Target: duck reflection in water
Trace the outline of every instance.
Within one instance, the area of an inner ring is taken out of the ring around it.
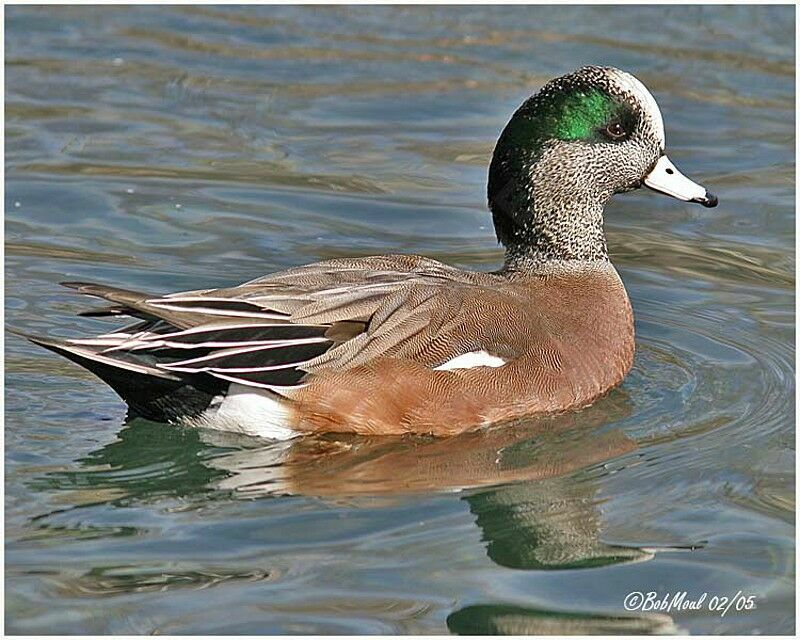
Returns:
[[[243,497],[283,494],[312,496],[341,503],[374,505],[376,499],[399,500],[406,495],[457,491],[475,517],[490,560],[503,567],[526,570],[583,569],[653,559],[656,549],[605,543],[601,538],[603,526],[598,497],[603,473],[579,473],[638,450],[637,443],[618,429],[603,430],[601,425],[620,421],[631,414],[631,402],[621,389],[594,406],[578,412],[442,439],[404,438],[378,439],[353,438],[315,438],[268,446],[255,450],[239,450],[210,460],[211,465],[230,474],[216,485]],[[449,631],[462,634],[631,633],[678,633],[671,616],[662,614],[622,613],[615,615],[549,610],[498,603],[476,603],[453,611],[446,620]],[[216,431],[204,435],[223,445]]]
[[[603,431],[599,426],[630,414],[630,401],[621,389],[594,407],[580,411],[447,438],[397,437],[319,436],[235,451],[210,459],[207,464],[227,474],[215,487],[248,498],[272,495],[301,495],[354,504],[375,504],[376,500],[397,500],[412,494],[458,492],[476,518],[491,559],[502,566],[521,569],[565,569],[651,559],[652,551],[603,543],[600,539],[602,520],[597,507],[598,483],[586,473],[578,477],[572,472],[596,466],[637,449],[637,443],[618,429]],[[232,445],[230,436],[208,430],[201,437],[218,446]]]
[[[213,489],[246,499],[298,494],[357,507],[402,501],[410,496],[457,492],[475,517],[490,560],[503,567],[527,570],[579,569],[650,560],[656,549],[605,543],[601,538],[603,523],[598,504],[604,474],[601,465],[626,454],[636,460],[637,443],[618,429],[603,429],[604,424],[619,423],[631,414],[631,402],[622,388],[584,410],[446,438],[402,437],[367,438],[353,435],[315,436],[284,442],[267,442],[220,432],[178,428],[171,430],[137,419],[121,430],[119,438],[81,461],[93,470],[48,474],[48,481],[61,485],[94,485],[117,498],[124,493],[155,495],[161,485],[152,477],[141,487],[132,487],[129,470],[177,458],[184,473],[164,479],[164,489],[171,495],[189,495]],[[477,604],[453,612],[447,620],[450,630],[529,633],[571,629],[602,629],[636,633],[674,629],[669,616],[578,616],[572,611],[561,620],[556,613],[499,604]],[[145,459],[148,451],[159,459]]]

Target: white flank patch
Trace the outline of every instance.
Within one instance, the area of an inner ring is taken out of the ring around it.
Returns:
[[[285,440],[301,435],[289,427],[290,413],[274,393],[235,383],[231,383],[227,394],[218,405],[212,404],[197,420],[199,426],[277,440]]]
[[[655,99],[642,82],[632,75],[626,72],[616,69],[617,81],[639,98],[640,102],[644,105],[646,114],[649,118],[661,143],[661,149],[665,149],[665,134],[662,115]]]
[[[506,361],[485,351],[481,350],[460,355],[433,369],[436,370],[443,370],[466,369],[477,367],[500,367],[504,365]]]

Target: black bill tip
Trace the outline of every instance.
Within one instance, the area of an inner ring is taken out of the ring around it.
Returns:
[[[692,199],[691,202],[697,203],[707,208],[712,208],[718,206],[718,200],[717,196],[710,192],[706,191],[704,196],[702,197]]]

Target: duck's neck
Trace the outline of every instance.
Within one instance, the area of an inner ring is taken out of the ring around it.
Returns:
[[[550,199],[546,204],[535,202],[513,216],[515,223],[502,239],[506,249],[504,271],[535,272],[546,270],[547,266],[554,263],[605,262],[609,260],[603,226],[603,205],[598,203],[587,204],[576,201],[566,202]]]

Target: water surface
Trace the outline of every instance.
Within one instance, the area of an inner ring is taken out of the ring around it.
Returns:
[[[709,211],[643,191],[617,197],[606,212],[609,248],[631,296],[636,316],[637,352],[634,370],[621,387],[584,411],[449,440],[326,438],[277,444],[138,421],[125,425],[125,408],[108,387],[64,360],[7,335],[5,350],[6,630],[12,633],[656,633],[791,633],[794,629],[794,7],[326,7],[17,7],[6,11],[6,320],[24,331],[72,337],[108,324],[73,316],[87,303],[55,284],[60,280],[95,280],[156,293],[228,285],[293,265],[338,256],[415,251],[471,269],[493,269],[502,260],[484,204],[486,167],[496,136],[519,103],[548,79],[586,63],[612,64],[633,71],[652,89],[664,112],[670,156],[684,171],[719,194],[721,206]],[[756,596],[753,611],[625,612],[626,593],[648,592]]]

